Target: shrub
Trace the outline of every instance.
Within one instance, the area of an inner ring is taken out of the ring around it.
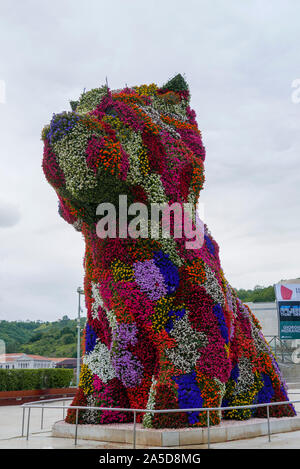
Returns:
[[[73,377],[73,370],[69,369],[56,369],[37,369],[33,370],[27,369],[0,369],[0,391],[8,391],[31,390],[36,389],[59,388],[69,387]]]

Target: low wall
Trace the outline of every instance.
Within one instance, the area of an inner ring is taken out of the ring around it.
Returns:
[[[137,424],[136,429],[136,444],[141,447],[185,447],[189,445],[194,445],[207,444],[208,440],[208,433],[206,427],[200,428],[164,429],[153,429],[143,428],[141,424]],[[267,419],[262,419],[255,418],[243,421],[229,421],[223,420],[219,425],[210,427],[210,442],[213,443],[244,439],[268,435],[268,426]],[[123,424],[95,425],[87,424],[85,425],[78,425],[77,434],[78,439],[89,440],[113,443],[129,444],[133,444],[133,424]],[[292,417],[270,418],[270,433],[273,434],[300,430],[300,416]],[[64,421],[57,421],[52,428],[52,436],[62,438],[75,438],[76,424],[69,424]]]
[[[58,388],[44,389],[34,390],[12,391],[0,391],[0,406],[17,405],[23,404],[27,402],[30,402],[47,399],[51,399],[67,397],[71,397],[75,396],[76,391],[76,387],[68,388]]]

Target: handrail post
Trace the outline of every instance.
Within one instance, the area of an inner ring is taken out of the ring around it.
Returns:
[[[269,409],[269,405],[267,405],[267,418],[268,434],[268,439],[269,443],[271,441],[270,430],[270,420]]]
[[[27,426],[27,432],[26,439],[28,442],[29,437],[29,433],[30,417],[30,413],[31,409],[29,406],[28,411]]]
[[[280,338],[281,349],[282,359],[283,364],[285,359],[284,355],[283,346],[283,342]]]
[[[207,410],[207,449],[210,449],[210,417],[209,410]]]
[[[75,435],[75,447],[77,444],[77,439],[78,423],[78,410],[79,410],[77,407],[76,412],[76,420]]]
[[[44,404],[42,404],[41,420],[41,431],[43,428],[43,424],[44,410]]]
[[[23,407],[22,423],[22,438],[24,435],[24,427],[25,413],[25,407]]]
[[[134,421],[133,436],[133,449],[136,449],[136,411],[134,411]]]

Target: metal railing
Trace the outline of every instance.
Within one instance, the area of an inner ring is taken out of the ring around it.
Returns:
[[[296,349],[297,348],[293,347],[290,346],[277,335],[265,335],[265,339],[266,338],[268,343],[273,350],[275,355],[278,360],[281,360],[281,363],[293,364],[297,364],[292,360],[292,354]]]
[[[238,406],[202,408],[176,409],[145,409],[117,408],[104,407],[64,405],[66,400],[70,400],[70,398],[62,398],[43,401],[43,403],[37,402],[26,403],[22,405],[23,409],[22,426],[22,438],[24,435],[25,413],[26,408],[28,408],[27,423],[26,440],[29,440],[30,426],[30,414],[31,408],[42,408],[41,423],[41,429],[43,429],[44,410],[45,408],[56,409],[63,409],[63,420],[64,418],[66,409],[76,410],[75,429],[74,444],[77,445],[78,433],[78,425],[79,409],[84,411],[89,410],[103,411],[122,412],[129,412],[133,413],[133,436],[132,440],[134,450],[136,447],[136,417],[137,413],[149,413],[153,414],[166,413],[177,413],[202,412],[206,412],[207,416],[207,448],[210,449],[210,412],[221,411],[256,408],[265,407],[267,408],[267,427],[268,441],[271,442],[270,413],[270,407],[281,405],[286,405],[300,403],[300,400],[286,401]],[[63,401],[63,406],[44,405],[47,404],[45,403]],[[300,393],[292,393],[294,394],[300,394]]]

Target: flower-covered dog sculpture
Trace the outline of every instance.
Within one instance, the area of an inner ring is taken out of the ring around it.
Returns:
[[[43,129],[44,152],[43,167],[46,178],[56,191],[59,199],[59,214],[83,234],[86,246],[84,262],[85,274],[84,287],[87,311],[87,321],[84,333],[84,353],[79,386],[72,405],[151,409],[182,409],[182,412],[163,414],[139,413],[138,420],[148,427],[169,427],[202,426],[207,424],[206,412],[183,412],[189,408],[235,406],[288,400],[277,363],[261,331],[260,325],[247,306],[240,301],[226,280],[220,265],[218,246],[205,225],[203,243],[195,249],[187,249],[184,238],[118,236],[102,238],[97,235],[97,205],[107,202],[119,209],[119,195],[126,195],[128,205],[139,201],[148,207],[152,204],[190,203],[195,206],[203,185],[205,152],[195,118],[195,112],[189,108],[189,88],[180,74],[160,88],[153,84],[113,91],[103,87],[84,93],[77,102],[71,102],[72,111],[54,115],[49,126]],[[129,422],[133,418],[131,413],[87,410],[79,412],[79,423],[93,423]],[[211,412],[210,424],[218,424],[221,418],[236,419],[266,416],[265,408]],[[295,412],[291,404],[270,407],[270,416],[293,416]],[[66,422],[74,422],[74,410],[69,410]]]

